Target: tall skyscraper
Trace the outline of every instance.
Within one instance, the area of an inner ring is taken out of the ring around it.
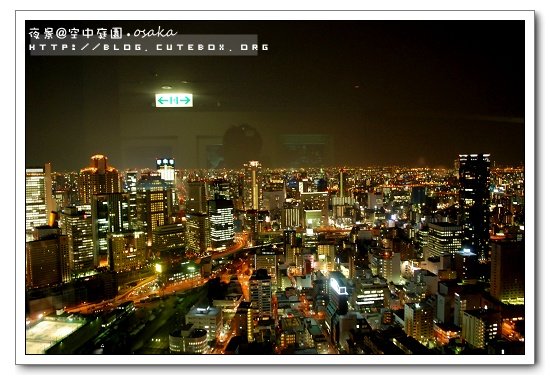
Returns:
[[[340,168],[339,173],[339,184],[338,193],[340,198],[343,198],[348,195],[348,188],[349,188],[347,180],[347,175],[348,177],[346,170]]]
[[[405,331],[407,335],[412,337],[419,341],[423,342],[433,337],[434,335],[434,309],[427,302],[423,302],[419,303],[405,303],[404,310]]]
[[[463,247],[478,255],[478,259],[481,261],[487,260],[489,255],[488,244],[489,240],[490,214],[489,208],[490,198],[489,186],[490,182],[490,154],[467,154],[459,156],[459,181],[460,185],[459,194],[459,223],[463,226],[464,230]]]
[[[128,195],[129,213],[131,225],[135,226],[137,222],[137,192],[138,170],[127,170],[125,177],[125,185],[124,190]]]
[[[257,318],[264,319],[272,317],[272,298],[271,292],[272,288],[271,279],[266,269],[260,269],[254,271],[249,281],[249,286],[251,303],[251,307]]]
[[[329,302],[326,308],[325,319],[325,324],[329,329],[333,342],[337,339],[336,335],[337,335],[338,326],[340,321],[340,316],[343,316],[347,314],[349,309],[348,307],[349,295],[345,276],[339,271],[332,271],[334,272],[329,272],[328,289]]]
[[[172,212],[176,212],[176,206],[178,202],[177,196],[176,183],[176,177],[175,162],[173,158],[158,158],[156,161],[157,167],[157,171],[163,181],[165,181],[170,190],[171,197],[170,201],[172,206]]]
[[[210,193],[211,199],[216,199],[231,200],[231,185],[229,181],[224,179],[215,179],[210,182]]]
[[[118,171],[113,167],[107,165],[108,158],[103,155],[95,155],[91,157],[91,163],[89,167],[80,170],[78,185],[80,204],[91,204],[93,195],[97,194],[114,193],[121,192],[121,189]]]
[[[256,252],[254,259],[254,265],[256,270],[265,269],[271,278],[273,288],[276,288],[277,280],[278,266],[276,253],[273,251],[261,250]]]
[[[215,249],[228,247],[233,244],[235,235],[233,219],[233,202],[230,200],[218,199],[208,200],[208,212],[210,228],[211,246]]]
[[[260,174],[261,174],[261,164],[257,161],[250,161],[244,165],[245,169],[244,192],[243,190],[244,200],[244,210],[260,210],[262,203],[262,186]]]
[[[94,250],[95,266],[99,266],[100,260],[106,258],[108,254],[108,234],[129,230],[130,227],[129,218],[128,195],[121,193],[110,193],[108,194],[95,194],[92,198],[92,226]]]
[[[49,175],[48,170],[50,168],[42,167],[26,167],[25,190],[25,211],[26,241],[33,240],[32,233],[34,227],[45,225],[48,223],[48,219],[49,211],[47,205],[47,190],[51,196],[51,174]],[[48,176],[49,178],[49,190],[46,188]]]
[[[424,253],[424,257],[427,258],[435,256],[439,257],[446,254],[451,254],[460,251],[462,246],[463,230],[462,226],[455,224],[446,222],[428,223],[428,238]]]
[[[69,255],[69,259],[71,274],[76,275],[87,272],[94,269],[94,250],[93,243],[92,216],[84,211],[79,211],[75,206],[67,207],[61,212],[60,219],[63,234],[68,236]]]
[[[490,292],[493,297],[505,303],[518,304],[524,304],[525,278],[525,242],[522,240],[516,240],[508,239],[506,240],[494,241],[490,243],[491,249],[491,269]]]
[[[175,164],[173,158],[157,158],[156,163],[157,167],[157,171],[160,173],[161,179],[173,185],[175,180]]]
[[[143,175],[137,184],[137,194],[136,198],[138,222],[141,229],[146,233],[148,246],[152,246],[153,233],[156,228],[170,223],[171,207],[171,195],[169,186],[159,176]]]
[[[207,182],[203,181],[189,181],[187,184],[186,213],[206,214],[208,209],[207,207],[208,195],[208,186]]]
[[[211,240],[209,218],[207,214],[197,213],[191,213],[186,215],[186,230],[187,246],[188,250],[198,253],[202,253],[211,247]]]

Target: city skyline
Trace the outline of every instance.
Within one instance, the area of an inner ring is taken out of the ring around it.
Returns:
[[[26,20],[25,87],[25,355],[113,355],[160,356],[168,361],[181,354],[208,354],[225,358],[233,355],[372,356],[411,355],[452,356],[465,363],[474,355],[503,355],[503,363],[530,358],[533,343],[531,297],[531,204],[526,193],[531,177],[531,139],[526,61],[526,22],[520,20],[263,20],[53,21]],[[257,35],[259,54],[210,57],[198,55],[45,55],[35,52],[33,34],[51,27],[119,31],[174,30],[183,35]],[[186,108],[164,108],[161,94],[185,94]]]

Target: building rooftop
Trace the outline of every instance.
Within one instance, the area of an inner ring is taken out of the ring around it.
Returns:
[[[203,316],[205,317],[210,316],[214,316],[218,315],[220,312],[219,308],[209,306],[205,308],[203,307],[199,307],[193,306],[187,314],[189,316]]]
[[[72,316],[66,317],[46,317],[37,323],[31,326],[26,329],[26,354],[43,354],[51,347],[74,332],[87,323],[87,321],[78,317]]]

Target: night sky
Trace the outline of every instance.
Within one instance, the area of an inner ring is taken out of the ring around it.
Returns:
[[[106,21],[95,23],[103,27],[111,25],[173,28],[181,34],[257,34],[259,42],[269,44],[269,50],[254,57],[26,57],[26,166],[52,162],[53,170],[77,170],[87,165],[92,154],[103,153],[116,168],[154,167],[156,157],[173,156],[178,168],[209,167],[218,153],[222,159],[217,166],[238,167],[247,159],[259,159],[266,167],[393,165],[450,167],[459,153],[489,152],[498,165],[520,165],[524,159],[524,25],[522,21],[196,21],[116,22],[112,24]],[[154,94],[169,84],[176,91],[194,93],[193,109],[159,109],[154,107]]]

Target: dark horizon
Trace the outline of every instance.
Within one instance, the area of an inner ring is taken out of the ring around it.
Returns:
[[[119,169],[155,167],[155,157],[173,156],[179,169],[226,167],[237,168],[246,160],[257,159],[267,168],[401,165],[411,167],[451,167],[460,153],[491,153],[491,161],[500,165],[517,166],[525,162],[524,22],[518,21],[281,21],[213,21],[95,22],[99,26],[120,25],[127,28],[161,25],[189,34],[228,33],[257,34],[259,42],[269,44],[269,50],[250,57],[26,57],[26,165],[52,163],[53,170],[77,171],[88,165],[91,155],[98,153],[108,156],[110,164]],[[159,109],[152,106],[154,93],[162,91],[162,85],[171,85],[175,91],[194,93],[194,107],[189,109]],[[55,23],[27,22],[27,26],[51,26]],[[90,22],[71,23],[89,26]]]

